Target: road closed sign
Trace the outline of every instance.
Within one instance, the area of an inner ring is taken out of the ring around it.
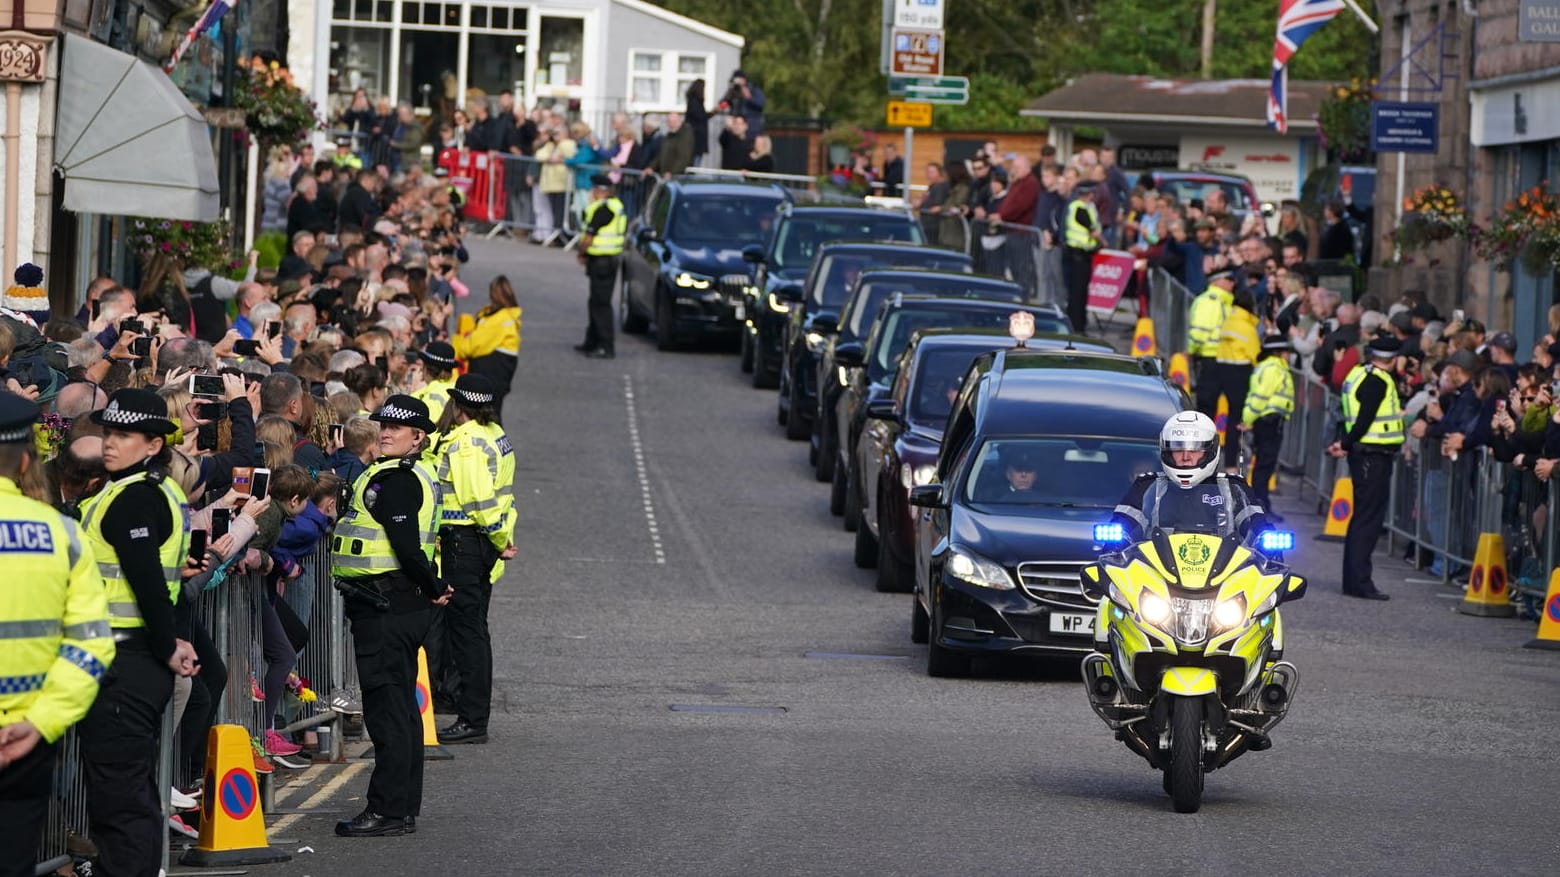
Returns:
[[[1134,269],[1134,256],[1129,252],[1117,250],[1101,250],[1094,253],[1090,279],[1087,292],[1087,307],[1089,311],[1104,316],[1112,315],[1123,296]],[[1078,331],[1082,331],[1082,327],[1074,327]]]

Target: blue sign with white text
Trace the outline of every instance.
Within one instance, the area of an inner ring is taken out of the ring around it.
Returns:
[[[1436,103],[1376,102],[1371,107],[1371,148],[1378,152],[1435,153],[1438,149],[1439,107]]]

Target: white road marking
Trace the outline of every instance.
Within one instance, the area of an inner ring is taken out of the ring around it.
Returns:
[[[624,374],[623,379],[630,441],[637,475],[642,495],[644,512],[656,564],[665,565],[665,553],[655,512],[644,449],[640,434],[634,389],[631,376]]]
[[[303,811],[313,810],[328,800],[343,786],[369,767],[369,762],[356,762],[349,765],[295,809]],[[282,817],[267,829],[272,836],[277,835],[287,830],[302,817],[310,814],[302,812],[295,812]]]

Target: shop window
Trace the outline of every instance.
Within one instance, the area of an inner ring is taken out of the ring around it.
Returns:
[[[339,27],[333,27],[330,55],[329,89],[331,97],[329,110],[332,117],[344,109],[356,89],[363,87],[371,97],[385,94],[388,87],[390,31],[384,28],[370,27]]]
[[[523,100],[526,47],[523,36],[516,34],[474,34],[469,37],[467,80],[468,88],[479,89],[491,96],[506,90],[514,91]],[[478,10],[474,7],[473,16]]]
[[[672,108],[682,105],[688,87],[697,79],[705,79],[707,94],[709,89],[709,79],[713,66],[713,58],[706,54],[692,54],[646,50],[632,50],[630,59],[629,92],[631,108],[642,110]]]
[[[542,17],[537,62],[538,66],[537,83],[551,87],[578,86],[582,84],[584,64],[584,20],[576,18]]]

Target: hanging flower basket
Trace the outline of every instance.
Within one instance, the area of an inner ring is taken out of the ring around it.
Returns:
[[[1355,163],[1364,159],[1370,152],[1371,103],[1375,98],[1376,79],[1353,78],[1349,84],[1336,86],[1320,107],[1317,115],[1318,129],[1321,145],[1332,153],[1337,160],[1344,163]]]
[[[1560,269],[1560,196],[1547,190],[1545,182],[1514,197],[1483,227],[1473,228],[1470,233],[1476,255],[1483,260],[1494,262],[1503,270],[1508,270],[1513,262],[1518,262],[1531,273],[1544,274]]]
[[[1457,194],[1445,186],[1437,185],[1418,190],[1403,201],[1404,216],[1394,234],[1395,243],[1404,251],[1420,250],[1433,244],[1457,238],[1467,238],[1470,233],[1470,222],[1465,207]]]
[[[220,221],[205,223],[192,221],[143,218],[132,218],[128,243],[145,264],[160,259],[170,260],[182,269],[200,267],[220,273],[230,268],[230,229],[228,223]]]
[[[314,102],[294,82],[290,71],[276,62],[266,62],[256,55],[247,66],[239,65],[233,103],[246,113],[246,129],[258,142],[263,153],[278,145],[296,145],[321,126]]]

